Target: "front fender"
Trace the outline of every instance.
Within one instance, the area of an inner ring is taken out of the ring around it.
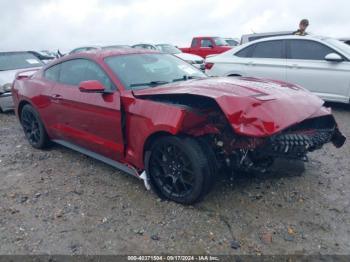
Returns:
[[[126,142],[127,146],[125,159],[140,169],[144,169],[144,162],[143,155],[145,144],[148,138],[157,133],[167,133],[173,135],[188,133],[193,129],[206,121],[206,115],[200,115],[182,106],[172,104],[168,103],[143,99],[135,99],[133,103],[127,104],[125,109],[126,113],[126,130],[127,135]]]

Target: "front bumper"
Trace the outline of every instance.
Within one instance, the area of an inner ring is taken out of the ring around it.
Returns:
[[[2,93],[4,94],[0,94],[0,108],[3,112],[12,110],[14,109],[14,105],[11,93]]]
[[[301,159],[305,157],[307,153],[322,148],[323,145],[327,143],[332,142],[334,146],[338,148],[344,145],[346,138],[339,130],[333,116],[324,116],[304,121],[287,130],[269,138],[267,144],[263,149],[267,155],[289,158]]]

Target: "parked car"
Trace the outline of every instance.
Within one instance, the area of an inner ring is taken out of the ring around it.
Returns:
[[[87,51],[103,49],[114,49],[127,48],[131,48],[130,46],[126,45],[111,45],[107,46],[91,45],[92,46],[88,46],[80,47],[76,48],[70,51],[69,54],[73,54]]]
[[[350,97],[350,46],[347,45],[335,39],[325,37],[305,36],[283,36],[278,37],[262,39],[241,46],[233,50],[206,60],[206,72],[212,76],[247,76],[260,77],[285,81],[300,85],[319,96],[324,100],[338,102],[349,103]]]
[[[147,44],[143,43],[145,44],[137,44],[132,46],[133,48],[137,48],[153,50],[158,50],[163,52],[166,53],[172,54],[182,59],[196,67],[202,70],[204,70],[204,60],[201,56],[185,53],[184,54],[181,50],[174,46],[169,44],[157,44],[155,45],[151,44]]]
[[[228,45],[226,41],[222,38],[218,37],[194,37],[191,44],[191,47],[187,48],[179,48],[182,52],[187,53],[194,54],[202,57],[205,58],[209,55],[218,54],[222,53],[231,49],[232,47]]]
[[[182,60],[172,55],[148,50],[126,49],[117,49],[112,51],[100,50],[71,55],[58,59],[29,78],[17,77],[13,89],[16,112],[29,143],[36,148],[46,147],[50,140],[100,160],[144,180],[146,187],[150,185],[158,195],[183,204],[189,204],[198,201],[208,193],[220,168],[264,171],[277,157],[305,160],[307,153],[320,148],[326,143],[331,142],[338,147],[343,145],[345,138],[340,132],[330,110],[324,107],[322,100],[300,87],[287,83],[249,78],[211,78]]]
[[[248,34],[242,35],[241,39],[240,44],[244,44],[249,42],[261,39],[271,37],[282,36],[289,35],[293,35],[293,31],[278,31],[280,32],[276,32],[258,33]]]
[[[14,80],[16,73],[22,70],[29,69],[37,68],[42,66],[43,64],[37,57],[30,53],[26,52],[0,52],[0,112],[4,112],[6,111],[13,110],[14,108],[11,92],[12,84]]]
[[[47,63],[54,59],[56,59],[56,56],[51,54],[45,53],[47,52],[37,51],[29,51],[27,52],[32,54],[44,63]]]
[[[350,45],[350,38],[340,38],[339,40],[343,42],[348,45]]]
[[[229,38],[224,38],[225,42],[230,46],[233,47],[239,45],[240,43],[239,39]]]
[[[103,46],[102,49],[113,49],[128,48],[132,48],[131,46],[127,45],[111,45],[107,46]]]

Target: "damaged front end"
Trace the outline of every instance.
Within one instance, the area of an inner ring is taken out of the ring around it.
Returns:
[[[234,133],[227,127],[218,134],[206,136],[206,141],[210,143],[216,154],[219,167],[229,166],[235,170],[254,171],[265,172],[267,168],[271,165],[276,158],[281,158],[307,161],[307,153],[321,148],[326,143],[331,142],[337,147],[341,147],[345,142],[346,138],[341,134],[332,115],[326,115],[305,120],[269,137],[253,137],[238,135]]]
[[[324,144],[331,142],[337,147],[341,147],[345,142],[346,138],[339,131],[335,120],[329,109],[320,105],[309,108],[308,117],[301,111],[297,114],[302,120],[293,122],[296,117],[292,116],[285,117],[278,114],[274,117],[272,113],[277,110],[266,110],[267,106],[263,104],[254,103],[243,105],[239,108],[238,100],[230,100],[230,104],[236,102],[235,106],[230,106],[231,115],[224,107],[228,108],[228,103],[223,104],[211,98],[196,95],[172,94],[170,95],[143,95],[142,99],[153,101],[174,106],[182,112],[176,130],[178,135],[188,135],[198,138],[204,145],[211,164],[217,169],[228,168],[233,170],[265,172],[272,164],[276,158],[282,158],[307,161],[307,153],[321,148]],[[255,130],[255,135],[250,134]],[[238,108],[234,112],[233,107]],[[287,123],[286,118],[291,124]]]

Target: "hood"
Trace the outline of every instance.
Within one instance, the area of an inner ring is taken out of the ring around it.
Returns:
[[[163,85],[158,87],[134,91],[134,95],[138,97],[146,96],[173,95],[185,94],[189,95],[209,97],[215,99],[230,123],[235,132],[242,135],[261,137],[269,136],[279,132],[288,127],[304,120],[319,112],[324,103],[321,99],[302,88],[298,86],[279,81],[253,78],[218,78],[214,77],[197,80],[192,80]]]
[[[176,53],[178,54],[173,54],[176,56],[186,61],[203,61],[204,59],[202,57],[195,55],[187,53]]]
[[[9,70],[5,71],[0,71],[0,85],[3,85],[9,83],[11,83],[11,85],[14,80],[16,73],[20,71],[21,70]]]

